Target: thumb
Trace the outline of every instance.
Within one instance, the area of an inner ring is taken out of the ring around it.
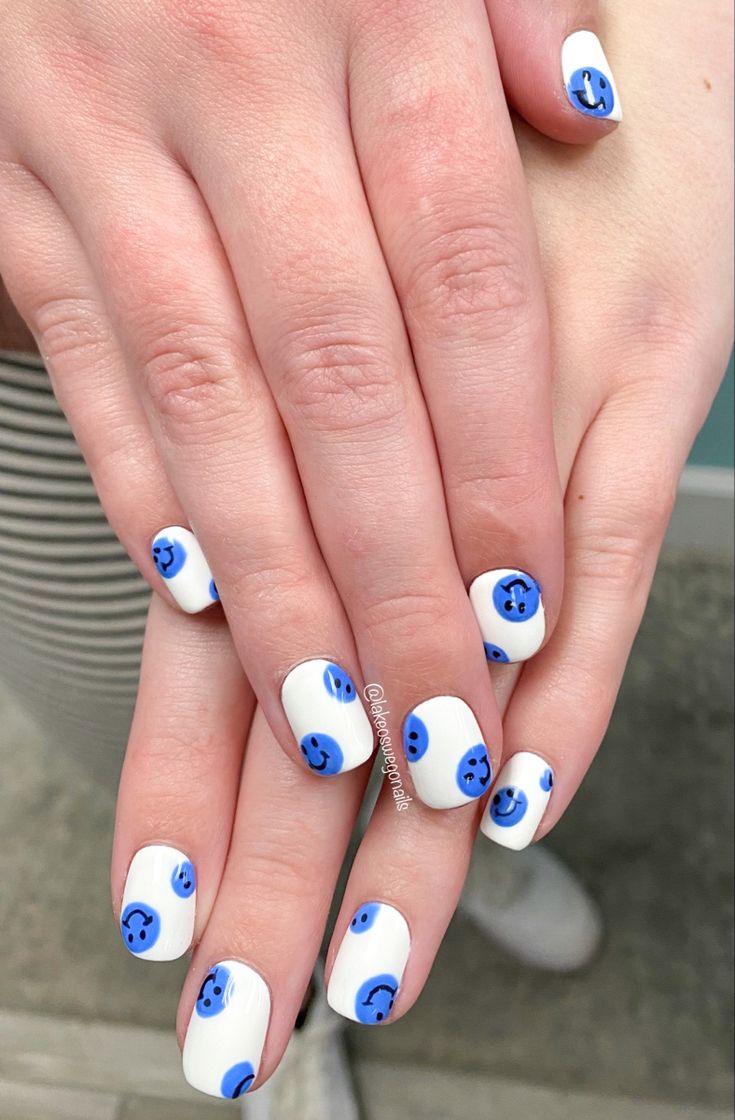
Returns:
[[[600,18],[597,0],[561,0],[540,4],[538,0],[485,0],[507,98],[512,107],[538,130],[554,139],[570,143],[589,143],[607,135],[622,118],[620,97],[598,34]]]

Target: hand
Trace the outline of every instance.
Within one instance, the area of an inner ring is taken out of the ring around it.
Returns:
[[[523,659],[533,654],[554,627],[562,583],[561,504],[554,458],[544,295],[531,216],[485,9],[480,0],[402,3],[391,13],[377,0],[329,3],[136,0],[121,6],[65,0],[26,0],[2,9],[0,27],[9,60],[0,78],[0,272],[36,338],[115,530],[152,586],[194,612],[221,598],[242,665],[280,745],[314,772],[331,775],[363,764],[374,748],[370,725],[359,701],[343,704],[333,720],[333,692],[353,700],[365,677],[381,681],[391,697],[393,733],[428,696],[481,747],[484,772],[499,759],[501,727],[466,586],[484,572],[491,591],[503,569],[521,573],[507,593],[510,611],[526,585],[534,597],[534,625],[484,634],[492,657]],[[572,107],[561,81],[561,46],[576,26],[578,6],[570,1],[537,27],[533,4],[520,5],[511,26],[498,3],[499,51],[508,40],[508,86],[538,123],[569,140],[594,139],[615,125]],[[434,775],[422,794],[436,807],[464,806],[477,794],[459,790],[453,773]],[[521,28],[539,71],[531,100],[514,41]]]
[[[626,131],[598,151],[567,152],[524,130],[523,151],[539,219],[552,309],[557,447],[565,483],[568,584],[559,626],[547,649],[518,675],[519,669],[496,670],[509,752],[527,748],[553,767],[557,778],[538,836],[559,819],[603,735],[648,588],[682,464],[724,369],[730,339],[729,185],[725,177],[730,129],[726,99],[728,19],[723,6],[713,4],[710,21],[692,20],[692,11],[655,4],[640,7],[620,2],[610,39],[624,62],[622,80],[634,95]],[[229,855],[226,851],[234,807],[233,772],[219,772],[239,750],[244,733],[229,713],[244,695],[229,674],[238,666],[231,650],[197,658],[197,637],[169,610],[172,633],[161,654],[145,657],[141,700],[122,783],[112,889],[119,900],[130,859],[140,846],[162,839],[201,863],[195,954],[180,1005],[179,1034],[182,1043],[192,1020],[186,1075],[196,1084],[218,1092],[225,1072],[208,1047],[195,999],[215,963],[243,960],[268,982],[269,1002],[239,1004],[235,1014],[258,1024],[249,1057],[260,1083],[274,1070],[287,1041],[319,944],[336,876],[365,780],[360,771],[343,779],[341,800],[327,799],[317,782],[298,792],[304,799],[295,810],[294,772],[268,752],[269,732],[259,718],[250,738]],[[387,783],[353,865],[329,955],[330,998],[342,1011],[368,976],[357,949],[384,954],[385,973],[393,969],[401,988],[395,1003],[383,987],[362,1014],[401,1017],[417,998],[456,904],[479,815],[430,813],[415,801],[400,813]],[[347,927],[374,899],[387,904],[408,923],[388,912],[357,940]],[[694,166],[712,171],[689,177],[680,170],[682,134]],[[164,670],[166,648],[179,654],[184,672],[178,681]],[[353,939],[334,984],[334,961],[343,938]],[[154,601],[152,645],[165,607]],[[271,1017],[261,1061],[257,1034]],[[647,49],[652,40],[663,44],[658,54]]]

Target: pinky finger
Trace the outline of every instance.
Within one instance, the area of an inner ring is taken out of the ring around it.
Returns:
[[[481,823],[482,833],[502,846],[518,850],[544,835],[558,822],[577,790],[606,732],[631,648],[645,608],[659,552],[674,501],[678,476],[694,432],[679,431],[671,416],[655,415],[657,404],[629,395],[624,411],[620,401],[610,402],[599,414],[584,439],[571,475],[566,502],[567,581],[561,618],[550,644],[523,672],[508,707],[504,723],[506,752]]]

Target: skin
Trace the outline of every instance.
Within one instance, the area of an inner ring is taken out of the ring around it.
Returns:
[[[683,463],[722,375],[732,338],[731,187],[728,173],[732,126],[726,77],[731,73],[731,15],[725,4],[678,6],[620,0],[605,35],[620,87],[626,92],[626,126],[597,149],[565,150],[520,126],[520,141],[542,243],[542,261],[551,311],[554,436],[565,503],[564,527],[567,579],[559,623],[548,646],[528,666],[493,670],[500,704],[505,710],[505,753],[535,749],[553,764],[557,781],[539,837],[561,817],[602,739],[645,602]],[[341,859],[363,790],[361,771],[341,777],[338,791],[315,778],[295,786],[296,769],[275,751],[266,720],[258,713],[250,731],[237,803],[235,787],[253,703],[224,623],[216,616],[186,620],[161,600],[152,602],[140,696],[121,788],[113,865],[113,896],[119,901],[128,863],[140,844],[160,838],[185,850],[201,870],[196,947],[180,1005],[179,1034],[183,1037],[199,983],[211,962],[234,955],[259,969],[272,989],[273,1011],[259,1081],[265,1081],[280,1060],[315,959]],[[401,815],[384,795],[374,813],[352,869],[329,952],[327,970],[354,910],[369,898],[393,903],[407,916],[412,932],[412,953],[393,1015],[405,1014],[421,990],[461,889],[480,809],[435,814],[415,802]],[[165,672],[166,651],[177,650],[182,669],[175,677]],[[682,135],[696,176],[682,173]]]
[[[294,665],[317,656],[336,661],[356,680],[381,679],[392,696],[396,735],[405,714],[428,695],[461,695],[473,709],[497,762],[502,728],[465,586],[482,571],[511,564],[532,573],[544,586],[549,634],[558,613],[563,569],[562,512],[551,425],[548,323],[535,231],[500,74],[505,51],[509,86],[521,106],[529,81],[518,73],[517,37],[525,39],[538,94],[527,112],[536,125],[572,143],[604,137],[615,125],[576,114],[561,89],[560,48],[570,29],[596,25],[596,5],[568,0],[539,23],[529,2],[510,19],[503,3],[489,5],[498,23],[496,48],[483,0],[414,0],[387,8],[380,0],[129,1],[21,0],[0,10],[0,33],[13,62],[0,76],[0,274],[36,339],[114,529],[154,589],[168,596],[150,557],[150,541],[164,525],[192,526],[210,563],[240,660],[279,744],[303,766],[279,700],[283,679]]]

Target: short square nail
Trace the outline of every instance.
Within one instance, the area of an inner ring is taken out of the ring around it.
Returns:
[[[373,731],[353,680],[342,667],[331,661],[319,658],[300,663],[288,674],[283,683],[281,697],[286,716],[297,741],[304,764],[314,773],[321,776],[332,776],[355,768],[365,762],[373,753]]]
[[[622,108],[611,69],[597,35],[587,30],[579,30],[567,37],[562,46],[562,71],[565,88],[570,102],[577,111],[587,116],[619,122],[622,118]]]
[[[515,850],[522,850],[531,843],[545,812],[550,798],[554,780],[553,770],[543,758],[530,752],[518,752],[510,758],[501,771],[491,794],[481,825],[483,834],[503,847]]]
[[[543,644],[545,633],[545,615],[540,586],[533,577],[519,569],[504,568],[487,571],[476,578],[470,586],[469,597],[482,634],[487,660],[492,663],[522,662],[533,656]]]
[[[251,1087],[257,1075],[267,1032],[271,1006],[269,990],[263,978],[251,967],[235,960],[225,960],[213,966],[204,978],[192,1012],[183,1047],[183,1070],[186,1080],[194,1088],[213,1097],[235,1099],[245,1094]]]
[[[196,538],[190,530],[179,526],[170,526],[161,530],[152,541],[151,550],[155,567],[179,607],[187,613],[198,613],[220,599],[208,563]]]
[[[150,845],[139,850],[131,862],[124,889],[120,919],[120,930],[124,945],[136,957],[154,961],[168,961],[178,959],[189,949],[193,937],[196,906],[196,876],[194,866],[185,854],[177,849],[166,845]]]
[[[469,803],[488,791],[492,780],[491,764],[481,731],[472,710],[462,699],[450,696],[437,696],[422,702],[406,718],[403,729],[403,748],[417,795],[429,807],[437,809],[455,808]]]
[[[398,993],[410,952],[410,934],[408,925],[402,914],[392,906],[379,902],[369,902],[362,905],[354,914],[338,951],[328,984],[327,999],[332,1009],[348,1019],[367,1025],[381,1024],[389,1019]]]

